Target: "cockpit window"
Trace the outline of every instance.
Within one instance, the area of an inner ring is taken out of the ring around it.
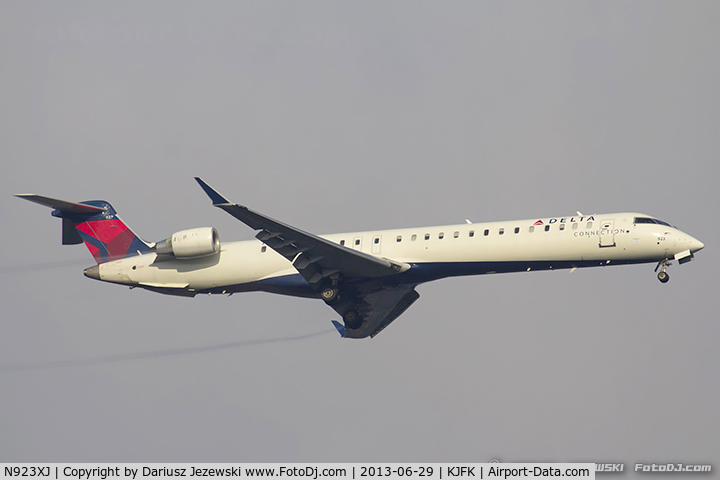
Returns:
[[[672,227],[670,224],[661,220],[647,217],[635,217],[634,219],[634,223],[637,224],[657,224]]]

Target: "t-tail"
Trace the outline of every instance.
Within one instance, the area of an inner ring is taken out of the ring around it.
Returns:
[[[140,254],[150,250],[153,245],[140,239],[117,215],[112,206],[106,201],[98,200],[75,203],[32,194],[19,194],[14,196],[55,209],[51,215],[62,219],[62,245],[85,243],[98,264]]]

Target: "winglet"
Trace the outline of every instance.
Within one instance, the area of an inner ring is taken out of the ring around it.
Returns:
[[[332,322],[334,326],[343,338],[345,337],[345,329],[344,325],[334,320]]]
[[[195,179],[199,184],[212,201],[214,205],[233,204],[231,202],[210,186],[199,177],[195,177]]]

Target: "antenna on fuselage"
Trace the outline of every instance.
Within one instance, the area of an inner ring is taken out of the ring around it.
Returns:
[[[579,211],[576,211],[577,215],[583,217],[581,216],[585,216]]]

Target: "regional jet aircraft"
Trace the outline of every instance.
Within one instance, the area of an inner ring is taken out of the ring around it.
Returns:
[[[62,244],[86,244],[97,264],[84,270],[86,277],[166,294],[192,297],[198,294],[232,294],[237,292],[260,291],[296,296],[322,299],[341,316],[343,323],[332,321],[340,334],[347,338],[375,337],[419,298],[415,286],[444,277],[644,263],[656,263],[657,278],[665,284],[669,279],[666,269],[673,259],[683,264],[693,259],[696,252],[704,247],[703,243],[665,222],[641,213],[581,214],[558,217],[484,223],[343,233],[317,236],[231,202],[201,179],[195,178],[214,204],[258,232],[257,240],[220,243],[217,229],[209,227],[181,231],[155,244],[142,240],[125,225],[108,202],[95,200],[74,203],[32,194],[21,194],[16,196],[54,209],[52,215],[62,219]]]

